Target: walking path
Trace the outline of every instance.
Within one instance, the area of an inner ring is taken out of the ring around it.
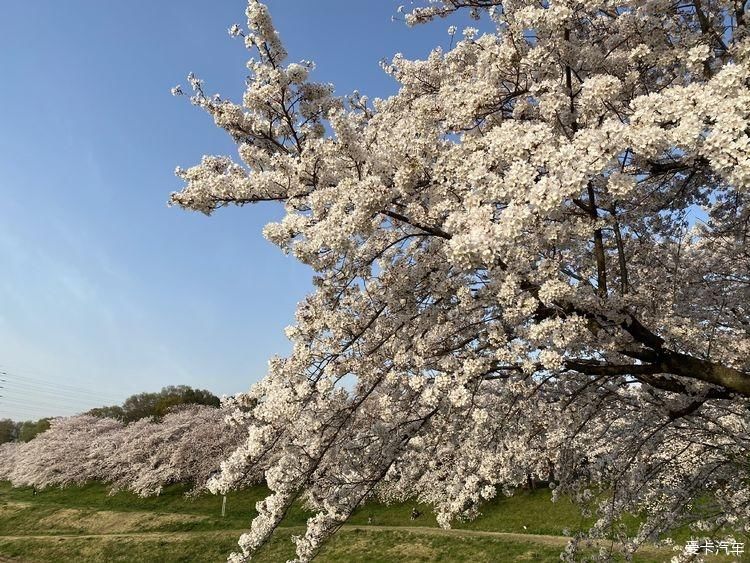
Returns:
[[[563,548],[571,538],[563,536],[475,530],[455,529],[446,530],[434,527],[409,526],[345,525],[340,529],[348,533],[357,530],[373,532],[386,532],[397,531],[421,535],[438,535],[460,537],[482,537],[503,539],[515,542],[521,542]],[[90,534],[32,535],[0,535],[0,541],[52,540],[59,541],[82,539],[97,539],[104,540],[120,538],[138,538],[144,540],[167,540],[178,541],[199,535],[206,536],[234,535],[238,537],[248,529],[224,529],[217,530],[177,531],[173,532],[153,531],[117,533]],[[665,555],[665,549],[652,545],[644,545],[638,552],[642,554],[649,554],[656,557]],[[619,552],[617,543],[613,546],[610,542],[603,540],[593,542],[601,546],[612,547]],[[277,530],[290,531],[296,530],[303,532],[304,526],[282,527]],[[10,563],[15,561],[4,559],[0,555],[0,563]]]
[[[341,529],[345,531],[361,530],[368,531],[399,531],[420,534],[491,537],[502,538],[515,541],[522,541],[564,546],[570,539],[563,536],[528,534],[473,530],[444,529],[431,527],[409,526],[346,525],[345,525]],[[48,534],[24,535],[0,535],[0,541],[38,539],[42,540],[49,539],[57,540],[72,539],[118,538],[125,537],[150,538],[158,539],[188,537],[198,535],[218,535],[233,534],[238,536],[248,530],[244,529],[225,529],[223,530],[209,530],[169,532],[157,531],[93,534],[62,534],[58,535]],[[279,527],[279,530],[286,530],[303,529],[303,527]]]

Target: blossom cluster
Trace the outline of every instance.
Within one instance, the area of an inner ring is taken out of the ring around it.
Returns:
[[[397,55],[382,67],[400,84],[398,92],[386,99],[334,96],[332,87],[312,82],[312,63],[286,63],[286,54],[265,6],[249,0],[248,19],[251,76],[241,104],[207,98],[198,82],[194,98],[237,143],[239,160],[213,156],[178,174],[185,182],[171,203],[208,214],[223,206],[272,201],[284,206],[284,218],[264,228],[266,238],[314,270],[314,291],[298,306],[295,324],[286,330],[294,348],[288,357],[271,360],[267,376],[246,394],[248,432],[209,486],[222,491],[261,469],[271,490],[233,559],[246,560],[265,543],[295,499],[303,499],[315,513],[297,542],[298,561],[309,561],[355,508],[373,495],[386,499],[416,497],[435,506],[441,525],[477,515],[484,501],[532,479],[547,481],[597,515],[589,537],[617,537],[632,551],[672,527],[704,517],[704,525],[746,528],[750,511],[747,408],[750,395],[750,49],[745,10],[729,1],[694,3],[628,0],[423,0],[402,11],[408,24],[421,24],[466,9],[494,32],[448,30],[459,41],[418,61]],[[634,535],[620,525],[622,515],[637,512],[648,516]],[[564,557],[574,560],[578,539],[573,540]]]
[[[246,430],[239,423],[227,424],[225,410],[201,405],[188,405],[168,413],[159,422],[147,418],[125,425],[114,419],[83,415],[54,419],[49,430],[26,443],[7,443],[0,446],[0,480],[8,480],[15,486],[33,486],[40,489],[52,486],[66,487],[96,481],[109,484],[112,491],[129,490],[143,496],[159,494],[164,486],[176,483],[190,484],[195,493],[203,491],[208,480],[218,471],[220,463],[240,444]]]

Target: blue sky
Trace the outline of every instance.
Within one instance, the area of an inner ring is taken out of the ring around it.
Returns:
[[[168,92],[192,70],[206,82],[206,91],[239,100],[248,52],[225,32],[232,23],[244,23],[244,1],[140,0],[121,2],[94,0],[5,1],[0,26],[0,66],[3,82],[0,98],[0,368],[0,417],[23,419],[76,412],[99,404],[120,402],[129,394],[182,383],[223,394],[242,391],[264,374],[268,357],[289,352],[282,328],[292,323],[295,305],[309,291],[311,273],[262,238],[261,227],[281,213],[275,206],[222,210],[210,218],[165,206],[170,192],[181,187],[172,170],[197,163],[203,154],[236,154],[231,141],[199,110]],[[397,86],[378,68],[378,61],[399,52],[411,57],[424,57],[434,45],[448,46],[449,21],[408,29],[403,22],[392,22],[398,1],[272,0],[267,3],[293,60],[308,59],[316,61],[315,79],[334,83],[340,95],[356,89],[373,97],[390,95]]]

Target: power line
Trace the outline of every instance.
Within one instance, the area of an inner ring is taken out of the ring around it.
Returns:
[[[96,391],[93,391],[89,388],[75,386],[63,383],[59,381],[46,380],[25,375],[19,374],[19,373],[3,367],[0,371],[0,377],[13,378],[18,379],[30,384],[34,384],[38,386],[47,387],[54,387],[64,391],[68,391],[76,393],[87,394],[102,397],[106,395],[107,400],[117,400],[107,394]]]
[[[54,386],[41,385],[20,380],[16,380],[13,376],[0,379],[0,386],[15,389],[21,391],[33,392],[42,394],[53,395],[57,397],[91,400],[107,403],[116,402],[114,398],[102,395],[80,391],[72,391],[65,389],[58,388]]]
[[[19,401],[12,399],[2,398],[0,405],[12,411],[21,410],[31,413],[38,413],[44,416],[63,416],[59,414],[52,414],[50,413],[70,412],[71,409],[59,404],[57,405],[31,404],[24,401]]]
[[[43,374],[37,371],[25,369],[16,369],[6,365],[0,364],[0,373],[4,372],[8,372],[25,379],[33,380],[39,383],[56,385],[73,390],[89,390],[95,386],[100,385],[100,383],[94,381],[88,382],[89,386],[82,386],[63,382],[64,378],[60,377],[50,377],[49,374]],[[114,392],[118,394],[125,394],[126,390],[121,390],[115,389]],[[108,387],[111,387],[111,383],[108,383]]]
[[[0,406],[5,410],[20,414],[37,418],[62,415],[60,413],[82,412],[108,404],[118,404],[118,399],[83,388],[40,379],[29,376],[22,376],[6,369],[0,370]]]
[[[93,400],[89,398],[79,398],[44,395],[31,395],[26,391],[0,386],[0,405],[11,401],[22,404],[42,409],[59,408],[72,411],[82,411],[103,406],[101,402]]]
[[[0,396],[0,404],[4,405],[28,407],[49,411],[53,409],[57,410],[74,411],[84,409],[68,404],[62,404],[58,402],[48,401],[42,401],[38,400],[34,401],[29,401],[12,397]]]
[[[4,371],[5,377],[0,378],[0,405],[4,406],[6,410],[17,411],[23,409],[27,416],[32,412],[44,416],[50,416],[50,412],[83,412],[115,401],[100,395],[94,395],[85,390],[72,391],[58,388],[56,384],[44,385],[17,380],[17,375]]]
[[[0,376],[0,381],[6,382],[33,388],[45,391],[53,391],[63,393],[78,395],[87,395],[99,399],[113,399],[113,396],[95,392],[94,391],[76,390],[59,387],[52,384],[41,384],[36,382],[28,381],[19,378],[11,374],[8,376]]]

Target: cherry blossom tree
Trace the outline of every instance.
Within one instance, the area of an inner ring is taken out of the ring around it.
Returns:
[[[6,442],[0,445],[0,481],[10,481],[12,471],[15,467],[15,459],[20,446],[19,442]]]
[[[235,415],[227,422],[227,410],[198,404],[178,407],[159,420],[144,418],[127,425],[115,419],[86,415],[54,419],[50,429],[27,443],[9,443],[0,445],[0,480],[10,480],[14,486],[33,486],[39,488],[54,486],[63,487],[97,481],[110,484],[112,491],[129,490],[141,496],[158,495],[166,485],[178,483],[190,485],[192,494],[204,493],[208,479],[219,470],[220,462],[238,448],[247,432]],[[260,472],[250,473],[238,486],[245,486],[256,483],[262,478]],[[237,401],[229,398],[228,403],[236,407]]]
[[[12,462],[13,466],[9,473],[10,480],[14,486],[32,486],[40,489],[51,486],[64,486],[79,485],[105,477],[99,464],[91,453],[112,440],[113,436],[122,431],[122,423],[113,419],[96,417],[89,415],[79,415],[71,417],[53,419],[49,429],[28,442],[18,445]]]
[[[450,50],[436,49],[423,61],[396,56],[382,68],[400,83],[398,93],[386,99],[333,95],[333,86],[312,81],[310,61],[290,62],[265,5],[249,0],[246,28],[229,28],[252,51],[246,92],[239,103],[207,95],[202,81],[190,74],[191,99],[237,142],[239,159],[207,155],[197,166],[176,170],[185,187],[171,196],[172,204],[209,214],[224,206],[273,201],[284,206],[284,218],[265,227],[264,236],[314,270],[315,290],[298,307],[290,357],[272,359],[267,376],[244,397],[254,405],[247,437],[210,486],[222,491],[262,467],[271,490],[233,560],[246,560],[266,542],[293,502],[302,497],[315,512],[303,536],[296,538],[298,561],[309,561],[356,507],[375,494],[387,499],[413,497],[434,504],[441,525],[477,514],[483,501],[533,478],[550,480],[556,494],[571,494],[597,514],[590,536],[620,539],[629,551],[680,523],[697,520],[704,529],[747,528],[750,507],[748,409],[750,393],[750,43],[745,0],[424,0],[401,12],[409,25],[422,24],[467,9],[490,33],[467,27]],[[622,514],[644,511],[647,518],[633,537],[619,524]]]
[[[101,456],[98,464],[104,475],[103,480],[111,484],[114,490],[127,489],[141,496],[159,495],[164,486],[176,483],[184,483],[192,486],[192,492],[196,494],[204,491],[208,479],[219,470],[219,464],[237,448],[246,432],[240,425],[227,425],[225,411],[215,407],[200,405],[187,405],[165,415],[161,421],[142,419],[127,425],[116,437],[116,454]]]

